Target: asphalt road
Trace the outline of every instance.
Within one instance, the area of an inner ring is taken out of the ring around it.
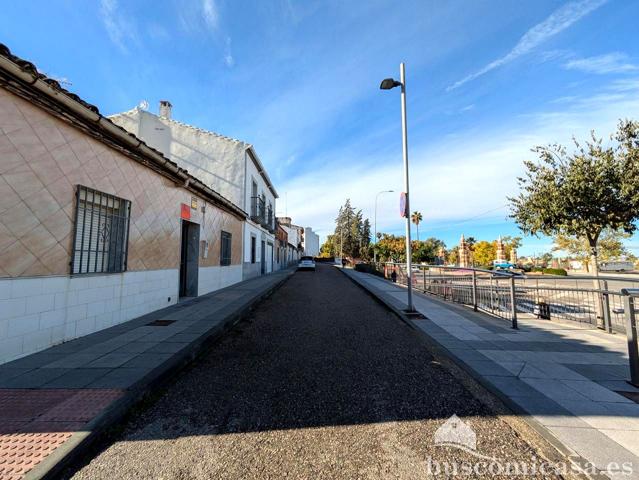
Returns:
[[[397,319],[333,267],[320,265],[317,272],[298,272],[246,320],[221,340],[203,360],[186,372],[152,404],[135,416],[97,456],[73,474],[76,479],[269,479],[292,478],[327,479],[428,478],[438,467],[486,462],[458,448],[435,445],[434,432],[455,413],[475,431],[478,453],[507,462],[539,463],[537,454],[524,437],[483,405],[429,354],[418,334]],[[471,477],[496,477],[480,468]]]

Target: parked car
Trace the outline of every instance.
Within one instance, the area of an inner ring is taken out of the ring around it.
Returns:
[[[309,256],[302,256],[298,264],[298,270],[311,270],[315,271],[316,267],[315,261],[314,261],[313,257]]]

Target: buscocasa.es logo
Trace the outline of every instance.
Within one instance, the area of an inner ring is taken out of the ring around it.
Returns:
[[[449,447],[461,450],[475,457],[477,461],[441,461],[428,457],[427,466],[428,474],[435,477],[492,476],[507,476],[520,477],[565,475],[569,473],[593,474],[602,473],[611,475],[631,476],[634,470],[632,462],[613,462],[603,467],[599,468],[579,457],[572,457],[565,461],[550,462],[536,456],[527,461],[512,459],[500,459],[482,454],[477,451],[477,435],[470,426],[456,415],[452,415],[444,424],[439,427],[435,433],[433,441],[435,447]]]

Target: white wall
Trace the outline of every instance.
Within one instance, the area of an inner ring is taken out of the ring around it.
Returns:
[[[311,227],[306,227],[304,235],[304,254],[308,256],[318,256],[320,248],[319,241],[319,235],[313,232]]]
[[[245,152],[247,145],[243,142],[190,126],[170,119],[162,118],[143,110],[136,109],[109,117],[112,121],[141,138],[150,146],[162,152],[183,168],[229,200],[246,211],[248,207],[244,199]]]
[[[0,279],[0,363],[33,353],[53,345],[95,332],[176,303],[178,296],[179,273],[177,269],[128,272],[118,274],[68,277],[64,276],[30,278]]]
[[[241,281],[242,279],[242,265],[219,266],[209,267],[199,267],[198,286],[198,295],[202,295],[228,286]]]
[[[257,184],[257,189],[258,195],[265,195],[265,209],[268,209],[269,202],[272,207],[273,222],[275,221],[276,201],[275,197],[262,176],[259,172],[256,165],[247,151],[246,154],[246,180],[245,203],[246,206],[245,211],[250,214],[252,191],[252,183],[254,180]]]

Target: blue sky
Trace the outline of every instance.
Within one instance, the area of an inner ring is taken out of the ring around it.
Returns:
[[[99,107],[105,115],[127,110],[146,100],[154,112],[160,99],[170,99],[176,119],[253,143],[279,191],[278,214],[288,213],[300,224],[313,226],[324,237],[330,230],[338,207],[348,197],[372,219],[376,191],[402,188],[399,93],[378,90],[380,79],[398,75],[399,61],[407,63],[408,109],[412,207],[424,213],[419,236],[437,236],[453,246],[462,234],[484,240],[518,232],[507,218],[506,196],[516,192],[516,176],[521,173],[523,159],[532,159],[531,146],[585,137],[591,129],[607,137],[621,117],[639,118],[639,34],[636,28],[639,3],[621,0],[543,1],[317,1],[272,0],[48,1],[4,2],[0,23],[1,39],[15,54],[32,61],[46,74],[69,82],[68,88]],[[403,224],[398,214],[398,193],[379,195],[378,230],[401,233]],[[526,238],[521,254],[547,251],[552,242]],[[639,239],[629,243],[639,254]]]

